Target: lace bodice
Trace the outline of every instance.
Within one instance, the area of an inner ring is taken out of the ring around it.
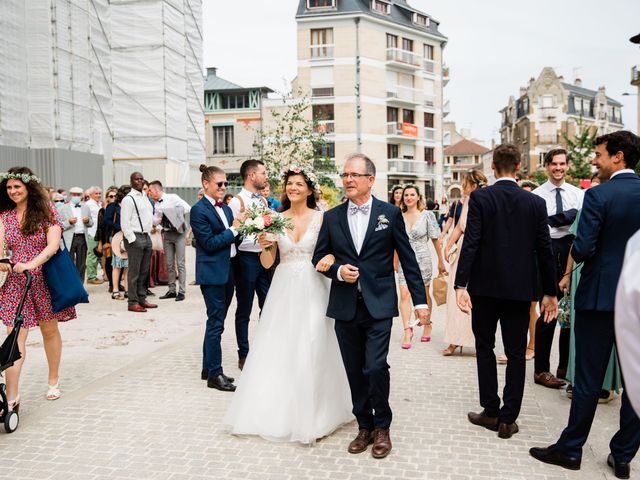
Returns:
[[[285,233],[279,236],[277,241],[280,254],[280,264],[299,263],[305,263],[311,266],[311,261],[319,232],[321,226],[322,212],[317,212],[311,220],[305,232],[298,242],[294,242],[290,235]]]

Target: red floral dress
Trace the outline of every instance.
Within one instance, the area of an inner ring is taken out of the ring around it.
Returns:
[[[53,313],[50,294],[42,270],[42,266],[31,271],[33,280],[22,311],[24,318],[24,327],[29,328],[35,327],[41,322],[55,319],[61,322],[76,318],[75,306],[65,309],[57,313]],[[20,226],[15,209],[2,212],[0,216],[5,230],[5,242],[8,249],[12,251],[12,261],[24,263],[31,261],[45,249],[47,245],[46,231],[42,225],[37,233],[26,237],[21,233]],[[24,274],[12,272],[8,276],[6,282],[0,289],[0,317],[5,325],[9,326],[13,325],[18,305],[25,287],[26,279]],[[54,224],[62,227],[62,222],[55,208],[51,205],[51,212],[54,218]]]

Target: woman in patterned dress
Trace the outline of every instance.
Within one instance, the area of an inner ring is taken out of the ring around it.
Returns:
[[[414,250],[421,272],[429,307],[429,315],[432,310],[432,299],[428,292],[432,276],[432,260],[428,242],[432,241],[438,257],[438,269],[440,274],[445,271],[444,261],[439,240],[440,232],[435,215],[432,211],[426,210],[423,199],[416,185],[406,185],[402,193],[402,210],[407,232],[411,245]],[[404,338],[402,344],[402,349],[410,349],[413,335],[413,328],[409,326],[411,310],[411,297],[400,265],[398,271],[398,282],[400,286],[400,309],[404,330]],[[430,342],[431,325],[425,325],[421,342]]]
[[[58,251],[61,239],[62,223],[54,206],[50,203],[46,191],[30,169],[25,167],[12,167],[8,172],[0,173],[0,251],[11,252],[12,265],[0,263],[0,270],[9,272],[6,282],[0,289],[0,317],[7,328],[8,334],[12,331],[16,310],[26,282],[23,272],[29,270],[34,278],[23,308],[24,323],[18,339],[18,343],[22,358],[6,371],[7,396],[11,408],[16,410],[19,405],[19,377],[26,354],[25,345],[29,329],[40,326],[49,369],[47,399],[52,400],[59,398],[59,368],[62,345],[58,322],[76,318],[75,308],[71,307],[56,313],[52,311],[51,299],[41,266]]]

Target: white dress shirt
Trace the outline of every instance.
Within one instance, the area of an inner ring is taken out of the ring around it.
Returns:
[[[610,179],[614,178],[615,176],[620,174],[627,173],[635,174],[635,171],[632,169],[623,169],[613,173],[610,177]]]
[[[640,415],[640,368],[640,230],[629,239],[626,248],[624,261],[616,292],[615,315],[615,333],[620,362],[626,381],[625,388],[635,412]]]
[[[226,216],[222,207],[216,206],[216,200],[212,198],[205,194],[205,196],[209,202],[213,205],[216,211],[224,226],[232,232],[235,238],[238,234],[237,231],[229,225],[228,220]],[[235,257],[237,252],[235,244],[232,244],[231,247],[230,256],[231,258]]]
[[[181,208],[183,209],[183,213],[186,214],[190,212],[191,206],[178,195],[177,194],[165,193],[163,192],[161,197],[153,206],[153,225],[160,225],[162,222],[164,210],[174,209],[177,210]]]
[[[87,232],[90,238],[94,238],[96,234],[98,226],[98,215],[101,208],[99,204],[93,199],[89,199],[85,204],[87,205],[90,211],[90,215],[92,222],[92,226],[87,228]]]
[[[239,247],[239,251],[247,252],[260,253],[262,249],[258,242],[255,235],[245,237]],[[257,198],[249,191],[244,188],[238,194],[243,200],[245,211],[250,205],[258,204],[266,206],[262,196],[258,194]],[[235,219],[241,212],[241,204],[238,198],[235,197],[230,201],[229,206],[233,213]]]
[[[551,216],[556,214],[556,189],[560,187],[560,192],[562,200],[563,211],[574,209],[581,210],[584,196],[584,191],[566,182],[557,187],[549,181],[547,181],[539,187],[535,189],[532,193],[544,199],[547,207],[547,215]],[[560,239],[570,234],[570,225],[559,227],[549,227],[551,239]]]
[[[151,231],[153,219],[153,211],[152,206],[148,199],[142,192],[132,189],[130,193],[124,197],[121,203],[121,227],[124,237],[132,244],[136,239],[135,233],[148,233]],[[138,217],[138,213],[134,205],[134,201],[138,208],[140,219]]]
[[[74,216],[77,220],[74,226],[74,234],[85,234],[85,226],[82,217],[82,207],[79,203],[77,206],[72,206],[72,211]]]

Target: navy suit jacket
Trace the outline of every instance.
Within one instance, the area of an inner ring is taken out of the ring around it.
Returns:
[[[576,237],[573,243],[572,256],[576,262],[584,262],[580,281],[577,287],[574,302],[575,310],[590,310],[610,312],[614,311],[616,289],[622,267],[626,243],[633,234],[640,229],[640,177],[631,173],[623,173],[617,175],[604,184],[586,190]]]
[[[204,197],[192,207],[190,214],[190,223],[196,242],[196,284],[201,285],[223,285],[227,283],[230,277],[230,262],[231,246],[236,240],[231,230],[225,227],[215,208],[207,198]],[[233,224],[233,215],[231,210],[226,204],[222,208],[226,216],[229,225]]]
[[[466,287],[471,295],[527,302],[539,299],[540,295],[538,277],[541,281],[543,294],[556,296],[556,280],[545,200],[522,189],[514,182],[507,180],[497,182],[492,186],[474,191],[470,196],[467,223],[454,284],[461,287]]]
[[[409,242],[402,214],[398,207],[373,198],[368,228],[359,254],[357,253],[348,224],[348,201],[326,212],[318,238],[313,258],[314,266],[327,254],[333,254],[337,260],[324,275],[332,279],[327,316],[339,320],[351,320],[355,317],[357,301],[357,283],[349,283],[337,280],[337,271],[341,265],[350,264],[359,268],[359,281],[363,298],[371,317],[379,320],[392,318],[398,315],[393,259],[394,251],[397,251],[414,304],[427,304],[424,285],[414,251]],[[388,220],[386,228],[381,224],[381,215]]]

